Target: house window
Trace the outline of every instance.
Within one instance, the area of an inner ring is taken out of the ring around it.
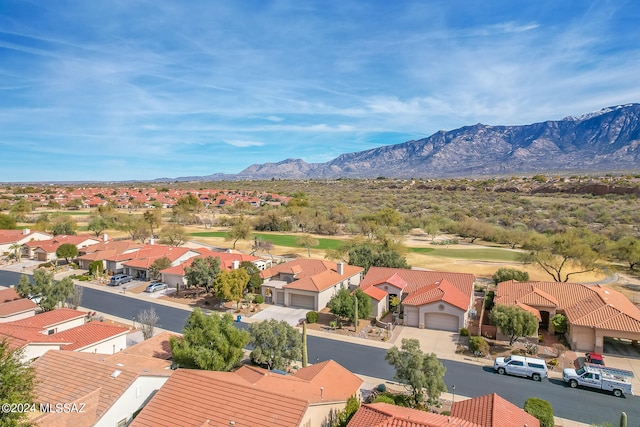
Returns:
[[[53,329],[49,329],[47,332],[48,335],[52,335],[56,333],[56,328],[51,328]]]

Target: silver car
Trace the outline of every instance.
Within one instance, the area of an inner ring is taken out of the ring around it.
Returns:
[[[167,289],[168,285],[164,283],[158,282],[154,283],[152,283],[146,287],[145,292],[153,293],[154,292],[162,290]]]

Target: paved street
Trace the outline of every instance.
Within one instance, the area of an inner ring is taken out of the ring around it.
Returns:
[[[557,416],[586,423],[617,422],[621,411],[625,411],[634,422],[640,420],[640,398],[633,396],[622,398],[615,398],[608,394],[590,390],[574,389],[565,386],[561,380],[553,379],[539,383],[521,378],[497,375],[493,371],[488,360],[477,362],[470,360],[464,362],[445,359],[441,359],[447,370],[445,381],[448,386],[456,386],[457,395],[473,397],[495,392],[522,408],[527,397],[537,397],[550,401]],[[311,362],[333,359],[355,373],[393,382],[394,369],[383,359],[389,344],[379,342],[374,348],[365,340],[349,337],[330,339],[315,334],[308,337],[309,358]],[[107,291],[87,286],[84,291],[82,306],[98,312],[107,313],[125,319],[131,319],[142,310],[153,306],[159,316],[159,327],[180,333],[190,312],[188,310],[154,302],[143,295],[123,295],[113,288]],[[0,286],[18,282],[18,274],[9,272],[0,271]],[[446,341],[430,345],[439,356]],[[247,323],[234,323],[239,327],[246,328]]]

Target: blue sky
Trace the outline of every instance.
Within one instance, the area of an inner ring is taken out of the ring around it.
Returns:
[[[477,1],[295,0],[287,1],[215,0],[169,1],[155,0],[25,1],[0,0],[0,182],[71,180],[129,180],[239,172],[251,164],[301,158],[308,162],[325,162],[341,154],[427,137],[435,132],[478,123],[493,125],[525,124],[594,111],[609,106],[640,101],[640,2],[631,1]]]

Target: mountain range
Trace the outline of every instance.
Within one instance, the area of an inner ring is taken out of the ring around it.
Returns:
[[[175,180],[215,180],[296,179],[371,178],[382,176],[392,178],[445,178],[486,176],[546,172],[594,172],[636,170],[640,169],[640,104],[635,103],[605,108],[599,111],[575,117],[567,117],[561,120],[514,126],[491,126],[478,124],[449,131],[440,131],[426,138],[358,152],[343,154],[326,163],[308,163],[300,159],[287,159],[277,163],[254,164],[237,174],[216,174],[200,177],[182,177]]]

